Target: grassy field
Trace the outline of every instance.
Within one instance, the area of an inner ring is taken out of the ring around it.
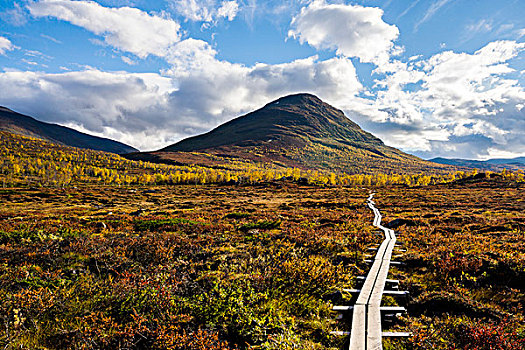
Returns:
[[[331,293],[351,284],[354,274],[363,272],[362,253],[373,238],[368,224],[370,215],[363,204],[367,191],[348,189],[323,189],[286,184],[237,187],[220,186],[122,187],[91,187],[63,189],[8,189],[1,191],[1,238],[0,317],[4,331],[0,342],[13,348],[134,348],[211,349],[255,347],[269,349],[293,348],[294,343],[305,348],[337,348],[341,340],[328,335],[334,324],[329,301]]]
[[[0,132],[0,323],[0,346],[13,349],[341,349],[346,338],[330,335],[330,331],[350,329],[349,319],[337,320],[332,305],[352,305],[352,297],[339,291],[356,286],[356,277],[367,274],[366,253],[383,239],[372,225],[373,215],[365,204],[370,191],[377,191],[375,202],[384,215],[384,223],[394,227],[409,251],[399,258],[407,264],[401,269],[391,268],[391,277],[401,279],[401,288],[411,291],[408,300],[384,299],[384,305],[407,304],[408,315],[384,325],[385,329],[411,331],[414,337],[402,340],[385,340],[385,349],[520,349],[524,347],[523,311],[525,274],[523,172],[481,173],[460,171],[448,174],[398,174],[348,175],[286,168],[276,169],[250,164],[231,163],[225,168],[178,166],[131,161],[117,155],[50,144],[40,140]]]
[[[399,274],[402,283],[410,292],[407,325],[416,336],[406,342],[406,348],[439,349],[525,349],[524,315],[525,297],[525,202],[523,184],[508,182],[496,177],[490,180],[473,178],[452,183],[407,190],[400,187],[391,188],[387,191],[380,191],[375,200],[385,217],[385,222],[392,222],[408,251],[401,259],[406,265]]]
[[[119,349],[340,349],[346,339],[328,334],[331,330],[347,330],[349,325],[335,320],[332,305],[344,302],[339,290],[355,286],[355,276],[366,275],[368,266],[363,262],[366,249],[382,241],[371,224],[373,216],[365,204],[370,189],[361,187],[316,187],[283,181],[241,186],[233,185],[106,186],[91,184],[57,188],[35,187],[5,188],[0,191],[0,346],[10,349]],[[413,338],[385,342],[386,349],[522,349],[524,345],[525,260],[523,184],[496,176],[491,179],[471,177],[450,183],[420,187],[392,186],[378,188],[375,200],[384,217],[384,223],[391,223],[409,251],[400,258],[407,266],[392,270],[391,277],[401,279],[401,289],[409,289],[408,314],[390,327],[413,331]],[[395,300],[385,297],[384,304],[394,304]]]

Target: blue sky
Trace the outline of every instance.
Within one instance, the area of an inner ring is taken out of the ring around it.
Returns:
[[[391,145],[426,158],[437,156],[477,158],[525,156],[525,29],[525,1],[420,0],[360,1],[299,0],[279,1],[241,0],[168,0],[162,1],[128,0],[73,1],[67,0],[21,0],[0,2],[0,104],[45,121],[60,123],[88,133],[114,138],[144,150],[156,149],[211,128],[289,93],[310,92],[344,111],[347,116]]]

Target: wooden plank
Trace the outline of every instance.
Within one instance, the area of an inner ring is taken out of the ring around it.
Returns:
[[[399,284],[399,280],[393,279],[388,279],[387,278],[386,283],[395,284]],[[356,279],[360,280],[364,280],[367,278],[363,276],[359,276],[357,277],[356,278]]]
[[[374,305],[369,305],[367,312],[368,321],[368,325],[366,344],[366,350],[378,350],[382,349],[382,340],[381,317],[379,307]]]
[[[350,334],[350,338],[349,349],[354,350],[366,350],[366,305],[355,305],[353,313],[352,326]]]
[[[388,290],[383,290],[383,294],[385,295],[398,296],[404,296],[409,294],[409,292],[408,291]],[[361,289],[342,289],[343,292],[347,293],[356,294],[361,292]]]
[[[332,310],[335,311],[348,311],[353,310],[353,306],[333,306]]]
[[[361,292],[361,289],[342,289],[343,292],[347,293],[356,294]]]
[[[368,300],[368,306],[372,305],[378,308],[381,302],[384,289],[385,283],[389,268],[388,264],[384,263],[386,264],[382,264],[381,268],[377,274],[376,282]]]
[[[380,269],[383,260],[374,260],[374,262],[361,289],[361,291],[355,305],[366,305],[368,302],[369,296],[372,292],[373,289],[376,282],[376,277]]]
[[[385,337],[411,337],[412,335],[412,333],[408,332],[382,332],[382,336]]]
[[[402,312],[406,312],[406,308],[405,307],[397,306],[387,306],[385,307],[380,307],[380,311],[383,312],[395,312],[397,313]]]
[[[394,230],[385,227],[381,225],[382,217],[380,211],[376,208],[372,199],[375,194],[371,193],[367,202],[369,208],[373,211],[374,215],[373,225],[383,231],[384,235],[384,240],[378,248],[369,248],[376,251],[374,258],[365,261],[372,263],[370,270],[366,277],[358,278],[364,281],[361,289],[346,289],[342,291],[353,293],[359,293],[358,297],[353,309],[352,328],[350,334],[350,339],[349,350],[382,350],[382,337],[395,333],[382,332],[381,325],[381,313],[389,312],[394,313],[404,312],[407,310],[402,307],[380,307],[383,294],[398,295],[406,295],[408,292],[400,291],[385,291],[385,286],[387,282],[390,284],[398,284],[400,281],[387,279],[390,266],[396,263],[391,261],[394,248],[398,243]],[[402,336],[398,333],[390,336]],[[347,306],[344,310],[351,310]],[[344,307],[336,307],[339,309]]]
[[[339,336],[348,335],[351,333],[347,331],[331,331],[330,334],[333,335]]]
[[[403,291],[389,290],[385,290],[383,294],[391,296],[406,296],[410,293],[407,291]]]

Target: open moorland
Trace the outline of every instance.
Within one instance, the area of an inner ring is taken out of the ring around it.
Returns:
[[[330,335],[330,331],[349,328],[347,323],[337,321],[331,307],[345,298],[350,305],[350,296],[340,294],[341,289],[355,286],[355,276],[366,275],[365,251],[382,240],[371,225],[373,216],[365,204],[370,188],[308,186],[286,181],[247,185],[200,185],[132,186],[79,185],[62,188],[30,187],[6,188],[0,191],[0,320],[2,324],[1,345],[7,348],[56,348],[285,349],[340,349],[347,338]],[[407,303],[409,313],[390,326],[412,332],[414,336],[404,340],[385,340],[385,349],[522,349],[524,345],[525,261],[523,184],[492,173],[492,179],[476,176],[446,184],[412,187],[401,185],[376,188],[376,203],[385,219],[396,231],[408,251],[400,258],[407,266],[392,269],[391,277],[401,279],[401,288],[411,291]],[[385,297],[384,304],[395,304],[394,299]]]
[[[383,305],[405,305],[409,313],[383,324],[383,330],[411,332],[411,338],[383,340],[385,349],[523,349],[525,342],[523,306],[525,302],[524,177],[522,172],[479,173],[475,171],[434,174],[349,174],[264,166],[251,162],[231,162],[218,168],[192,165],[170,165],[128,160],[114,154],[74,148],[4,132],[0,136],[0,347],[12,349],[342,349],[349,337],[330,334],[334,331],[348,331],[351,327],[348,315],[338,320],[333,305],[353,305],[355,296],[342,290],[359,287],[356,277],[366,275],[370,266],[364,261],[383,238],[373,224],[373,212],[365,205],[370,192],[376,192],[374,199],[383,216],[383,224],[394,229],[408,251],[396,258],[407,265],[390,268],[390,278],[400,279],[400,288],[411,292],[406,299],[383,297]]]
[[[524,183],[507,182],[498,175],[486,180],[479,175],[451,183],[434,186],[409,188],[393,187],[378,190],[375,200],[389,226],[396,230],[408,252],[399,259],[407,264],[398,272],[401,283],[409,292],[407,325],[415,335],[398,348],[447,349],[523,349],[525,345],[524,309],[525,305],[525,213]]]
[[[175,348],[246,348],[250,346],[279,349],[299,344],[304,347],[337,348],[340,341],[328,335],[334,323],[329,301],[332,293],[351,284],[353,276],[363,273],[362,252],[374,239],[368,223],[370,216],[364,204],[367,190],[300,187],[293,183],[239,187],[231,186],[95,187],[59,189],[6,189],[1,192],[2,209],[1,216],[1,314],[4,333],[2,343],[17,348]]]

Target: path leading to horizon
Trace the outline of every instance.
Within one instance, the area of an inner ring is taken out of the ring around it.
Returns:
[[[373,200],[374,192],[369,197],[367,201],[369,207],[374,213],[374,220],[373,225],[380,229],[384,232],[385,238],[379,247],[375,256],[370,270],[360,291],[358,298],[353,308],[352,326],[350,334],[350,350],[362,350],[382,349],[382,340],[381,311],[380,306],[390,266],[392,255],[396,241],[396,236],[394,231],[381,225],[381,221],[382,217]]]

